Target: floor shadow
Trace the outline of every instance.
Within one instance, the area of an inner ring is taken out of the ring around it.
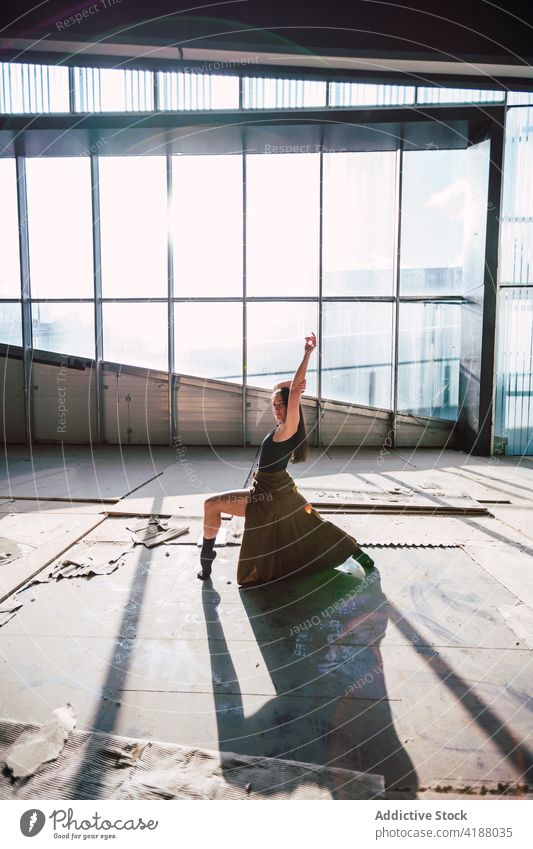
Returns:
[[[503,759],[511,764],[521,782],[530,786],[533,781],[533,753],[525,741],[518,740],[510,724],[476,692],[475,688],[450,666],[437,650],[430,646],[424,646],[423,638],[410,620],[390,601],[391,620],[403,636],[419,646],[418,653],[443,686],[449,690],[461,705],[463,709],[498,749]]]
[[[377,570],[365,577],[361,570],[359,577],[335,571],[241,590],[241,598],[263,658],[274,695],[257,696],[261,691],[250,678],[246,683],[246,693],[242,693],[217,610],[219,597],[210,584],[204,585],[202,595],[209,645],[220,751],[277,758],[384,775],[387,791],[403,798],[417,798],[418,779],[412,762],[396,734],[386,687],[380,644],[387,628],[389,604],[382,591]],[[344,798],[342,785],[331,788],[334,798]],[[231,771],[225,771],[225,777],[231,783]]]
[[[134,653],[137,640],[137,633],[151,571],[150,566],[155,549],[146,549],[142,546],[137,547],[137,563],[133,566],[135,574],[131,582],[129,596],[123,607],[123,615],[115,637],[112,654],[108,666],[106,677],[100,692],[100,700],[92,722],[91,732],[73,783],[72,799],[96,799],[104,797],[105,777],[108,770],[115,770],[115,765],[101,753],[102,744],[101,739],[94,732],[113,734],[116,726],[121,705],[121,695]]]

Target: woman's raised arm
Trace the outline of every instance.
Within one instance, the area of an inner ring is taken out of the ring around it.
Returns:
[[[301,395],[304,391],[306,382],[305,379],[307,367],[310,357],[316,346],[316,337],[313,332],[311,336],[305,337],[305,348],[303,358],[290,384],[290,389],[287,407],[287,411],[285,422],[280,426],[279,430],[291,435],[297,431],[299,422],[299,407]]]
[[[314,332],[312,332],[311,336],[305,337],[305,348],[303,358],[296,372],[290,385],[291,389],[297,389],[306,376],[307,367],[310,357],[314,350],[317,344]]]

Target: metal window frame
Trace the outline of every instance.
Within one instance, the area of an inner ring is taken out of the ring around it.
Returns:
[[[247,212],[247,154],[243,138],[242,153],[242,177],[243,207],[242,211],[243,265],[242,295],[226,297],[184,297],[176,295],[171,233],[169,228],[167,262],[168,274],[166,298],[102,298],[100,255],[100,205],[98,171],[99,152],[91,152],[94,277],[94,299],[45,299],[50,302],[95,302],[95,363],[97,379],[97,400],[98,442],[105,441],[103,413],[103,304],[108,302],[143,303],[148,301],[167,303],[168,318],[169,441],[172,445],[179,431],[177,396],[178,377],[174,371],[174,312],[176,304],[182,302],[240,302],[243,306],[242,387],[242,444],[247,445],[247,304],[257,302],[317,302],[319,337],[321,341],[323,328],[323,304],[330,302],[386,302],[394,304],[393,355],[393,395],[390,413],[393,438],[395,444],[398,415],[409,415],[398,411],[398,345],[399,311],[401,302],[439,302],[462,303],[465,299],[459,295],[400,295],[401,198],[403,165],[403,144],[397,148],[398,163],[396,183],[396,220],[393,276],[394,292],[387,296],[324,296],[322,275],[323,235],[323,158],[325,117],[331,114],[331,109],[315,112],[316,117],[322,117],[322,136],[320,148],[319,227],[319,269],[317,294],[312,296],[261,297],[247,295],[246,232]],[[32,352],[31,298],[25,169],[24,136],[20,135],[16,142],[17,180],[19,205],[24,374],[25,380],[26,436],[28,443],[32,440],[31,368]],[[443,109],[449,118],[466,116],[479,107],[470,105],[444,105],[430,108],[416,115],[410,107],[387,107],[342,109],[344,120],[351,114],[358,123],[373,120],[389,120],[392,113],[407,120],[414,121],[443,115]],[[213,110],[208,113],[180,114],[178,122],[176,116],[158,115],[155,124],[165,130],[171,120],[173,125],[210,122],[217,116],[221,125],[235,118]],[[99,114],[82,119],[89,128],[121,127],[124,120],[131,121],[131,116]],[[322,397],[322,364],[319,352],[317,364],[317,447],[321,446],[321,418],[325,401]],[[70,127],[73,117],[80,122],[78,114],[58,116],[51,122],[49,117],[36,119],[49,128]],[[167,205],[171,203],[172,185],[172,154],[169,140],[165,152],[167,162]],[[287,112],[261,113],[261,122],[276,124],[287,120]],[[486,307],[486,321],[490,324],[494,319],[495,301]],[[493,168],[491,176],[492,196],[497,188],[494,181],[502,178]],[[501,105],[486,107],[490,117],[505,108]],[[241,133],[250,119],[248,113],[241,116]]]

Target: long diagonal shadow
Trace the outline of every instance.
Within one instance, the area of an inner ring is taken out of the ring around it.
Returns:
[[[431,654],[418,653],[434,674],[451,692],[474,721],[494,743],[506,759],[510,762],[520,778],[529,785],[533,780],[533,753],[525,744],[515,738],[502,719],[484,701],[462,677],[453,670],[440,654],[431,651]],[[408,641],[422,645],[424,641],[421,635],[407,618],[398,609],[393,602],[389,601],[392,622]]]
[[[241,598],[256,639],[250,645],[250,655],[260,653],[276,695],[260,697],[253,669],[247,683],[250,706],[259,697],[263,704],[258,710],[245,712],[243,694],[217,610],[220,595],[204,584],[202,596],[209,646],[217,727],[220,750],[263,758],[266,765],[271,757],[384,775],[387,788],[397,790],[406,798],[416,798],[418,780],[412,763],[395,731],[386,689],[379,644],[386,630],[388,605],[379,585],[379,575],[368,592],[358,592],[359,581],[352,576],[333,570],[297,579],[283,581],[283,593],[278,586],[241,589]],[[350,798],[331,770],[324,778],[333,798]],[[298,624],[306,620],[321,620],[312,631],[300,634]],[[333,610],[336,604],[335,619],[319,615],[317,611]],[[233,777],[230,769],[223,772],[226,780],[232,783]],[[281,791],[273,777],[272,795]],[[243,643],[238,641],[233,648],[242,651]]]
[[[146,587],[150,573],[149,560],[153,555],[155,550],[139,546],[135,575],[131,581],[129,597],[125,604],[122,619],[117,632],[105,682],[102,687],[100,703],[92,724],[92,731],[112,734],[116,724],[117,716],[120,706],[119,695],[128,672],[136,640],[137,627],[140,619]],[[72,799],[99,799],[106,768],[104,759],[97,757],[100,744],[93,734],[88,741],[82,762],[76,775]]]

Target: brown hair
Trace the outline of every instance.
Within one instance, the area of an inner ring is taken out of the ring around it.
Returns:
[[[298,438],[297,444],[290,458],[293,463],[297,463],[306,461],[309,455],[307,435],[302,407],[300,402],[299,407],[299,419],[298,428],[296,434]],[[288,387],[281,387],[273,391],[272,399],[277,395],[281,396],[284,404],[287,408],[290,391]]]

